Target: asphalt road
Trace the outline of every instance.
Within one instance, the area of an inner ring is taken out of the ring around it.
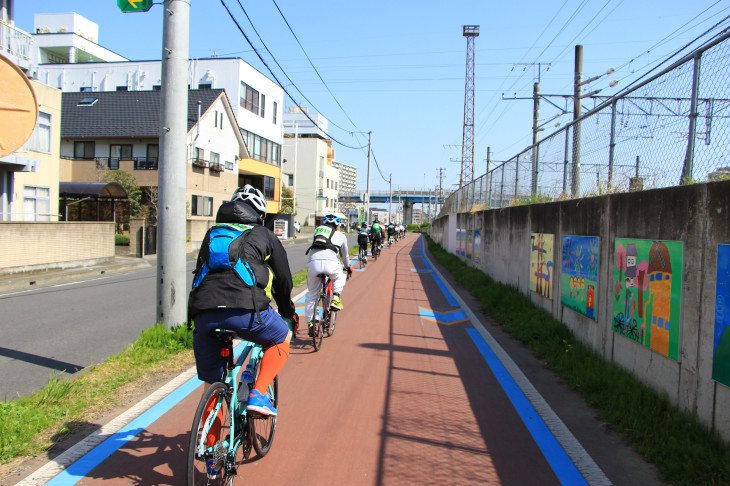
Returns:
[[[0,305],[3,311],[0,325],[0,398],[4,401],[28,394],[43,387],[54,374],[76,377],[91,365],[100,363],[137,339],[141,332],[154,324],[156,317],[156,266],[153,260],[151,266],[122,274],[104,275],[96,274],[96,278],[80,277],[73,271],[69,271],[63,281],[53,286],[8,293],[0,295]],[[285,244],[292,274],[306,268],[307,257],[304,253],[310,244],[309,238],[303,237]],[[194,260],[187,260],[188,289],[190,287]],[[356,240],[356,234],[348,233],[349,245]]]

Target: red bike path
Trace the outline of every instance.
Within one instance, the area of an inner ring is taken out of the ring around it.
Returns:
[[[409,234],[351,277],[342,295],[344,310],[339,312],[335,333],[315,353],[304,328],[292,342],[291,354],[279,378],[279,415],[273,447],[265,458],[252,457],[241,465],[234,484],[305,485],[491,484],[500,485],[605,484],[661,484],[653,467],[632,452],[620,437],[603,427],[590,409],[525,349],[501,331],[498,325],[480,313],[478,304],[462,289],[455,290],[426,254],[420,236]],[[33,473],[22,484],[92,484],[184,485],[188,434],[203,387],[189,381],[187,387],[165,399],[170,402],[146,424],[118,433],[50,479]]]

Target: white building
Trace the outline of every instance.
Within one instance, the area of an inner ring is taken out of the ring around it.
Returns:
[[[331,140],[326,138],[329,122],[321,114],[308,114],[305,108],[292,108],[289,113],[284,114],[284,131],[283,160],[282,168],[284,183],[289,185],[294,193],[294,202],[297,219],[304,224],[311,225],[325,214],[334,213],[344,219],[345,215],[338,211],[339,182],[340,178],[339,170],[332,164],[335,154]]]

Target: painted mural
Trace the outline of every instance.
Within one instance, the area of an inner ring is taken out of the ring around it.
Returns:
[[[622,239],[616,238],[613,260],[614,270],[612,308],[612,326],[613,330],[650,348],[672,359],[678,360],[680,325],[681,292],[683,261],[683,242]]]
[[[473,257],[473,230],[469,230],[467,231],[466,242],[466,255],[467,259],[471,260]]]
[[[599,237],[571,236],[563,236],[562,242],[561,283],[561,304],[596,321],[597,309],[596,297],[598,294],[599,246]]]
[[[473,251],[474,253],[473,260],[475,264],[479,265],[481,264],[480,260],[481,250],[481,235],[480,230],[474,230],[474,238]]]
[[[552,294],[553,253],[554,235],[550,234],[536,233],[531,234],[530,257],[530,289],[547,298],[551,298]]]
[[[713,356],[713,379],[730,387],[730,313],[728,307],[730,303],[730,245],[718,245],[716,289],[715,322]]]

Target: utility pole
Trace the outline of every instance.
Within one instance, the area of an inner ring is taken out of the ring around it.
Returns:
[[[371,164],[372,142],[372,132],[368,132],[369,137],[368,146],[368,155],[367,174],[367,178],[365,200],[365,219],[367,223],[371,220],[370,215],[370,180]]]
[[[392,217],[392,172],[389,176],[389,199],[388,197],[389,205],[389,209],[388,213],[389,217],[389,223]]]
[[[580,182],[579,178],[580,172],[581,130],[580,123],[575,123],[580,117],[582,113],[582,107],[581,103],[582,93],[582,87],[583,49],[583,45],[575,45],[575,64],[574,87],[574,94],[573,101],[574,105],[573,116],[574,123],[573,128],[573,141],[572,174],[571,197],[577,197],[580,190]]]
[[[540,82],[535,82],[533,89],[533,136],[532,141],[533,145],[532,154],[532,176],[531,195],[535,196],[537,192],[538,168],[538,157],[539,149],[537,145],[538,139],[539,127],[538,129],[539,111],[540,87]]]
[[[187,135],[189,32],[189,0],[165,0],[163,7],[163,42],[161,72],[161,114],[158,221],[157,292],[157,322],[164,322],[168,328],[187,321],[186,222],[186,180],[187,168],[186,139]]]

